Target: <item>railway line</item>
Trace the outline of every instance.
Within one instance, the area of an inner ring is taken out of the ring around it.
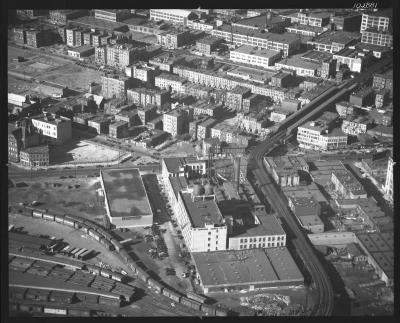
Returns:
[[[288,235],[293,238],[291,242],[296,252],[303,261],[310,275],[317,294],[317,302],[311,313],[314,316],[328,316],[332,315],[334,304],[334,298],[333,287],[329,277],[322,264],[314,252],[313,247],[301,230],[297,221],[288,208],[288,202],[286,198],[276,185],[271,177],[266,170],[263,161],[264,156],[270,152],[278,145],[293,134],[297,127],[311,118],[316,116],[321,113],[356,88],[358,84],[363,84],[370,79],[373,73],[379,71],[387,65],[391,63],[391,58],[387,57],[368,69],[357,77],[346,82],[338,86],[334,86],[312,101],[300,110],[282,122],[276,131],[271,133],[270,137],[268,138],[253,149],[249,157],[249,171],[252,173],[258,187],[273,209],[279,214],[289,230]]]

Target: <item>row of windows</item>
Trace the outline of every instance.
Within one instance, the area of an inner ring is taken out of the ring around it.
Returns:
[[[247,245],[246,244],[242,245],[239,246],[239,249],[246,249],[257,248],[274,247],[284,246],[284,242],[278,242],[274,243],[258,243],[258,245],[255,243]]]
[[[255,242],[257,242],[257,238],[252,238],[246,239],[240,239],[240,243]],[[267,241],[266,238],[267,237],[259,237],[258,240],[260,243],[261,241],[263,242]],[[276,241],[275,240],[275,236],[271,237],[268,237],[268,241]],[[276,239],[277,241],[282,240],[284,240],[284,237],[278,236]]]

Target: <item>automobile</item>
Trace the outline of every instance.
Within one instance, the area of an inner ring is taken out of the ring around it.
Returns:
[[[182,272],[181,277],[186,278],[190,275],[187,273],[183,273]]]
[[[31,202],[31,206],[36,206],[40,205],[40,202],[39,202],[35,200]]]

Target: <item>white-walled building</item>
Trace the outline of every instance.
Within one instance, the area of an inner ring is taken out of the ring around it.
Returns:
[[[51,143],[57,144],[61,144],[67,141],[72,138],[72,132],[71,119],[65,117],[53,115],[43,115],[36,117],[32,118],[32,124],[39,132],[44,138],[46,142]]]
[[[171,22],[175,24],[178,24],[186,26],[190,16],[194,16],[190,10],[176,9],[150,9],[150,20],[159,21],[163,20],[164,21]]]
[[[255,66],[260,66],[266,68],[273,66],[275,62],[281,58],[281,52],[272,50],[267,50],[269,49],[255,47],[247,45],[244,45],[234,50],[230,51],[230,59],[235,62],[243,63]]]
[[[301,148],[315,150],[332,150],[345,148],[347,145],[347,135],[340,130],[335,129],[329,133],[328,127],[324,125],[321,125],[314,121],[312,121],[298,127],[297,136],[297,140]]]
[[[387,194],[391,200],[392,202],[393,200],[393,168],[395,164],[395,163],[392,156],[390,156],[388,161],[387,174],[384,188],[385,194]]]

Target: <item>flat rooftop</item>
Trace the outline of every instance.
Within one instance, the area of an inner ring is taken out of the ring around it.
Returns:
[[[206,225],[223,225],[223,218],[221,213],[216,203],[213,199],[211,200],[192,200],[192,197],[190,193],[181,193],[182,198],[186,209],[193,228],[202,228]]]
[[[328,31],[316,37],[313,43],[331,44],[335,43],[337,44],[341,44],[345,45],[351,42],[360,38],[361,38],[361,34],[352,32],[336,31]]]
[[[235,21],[235,25],[262,28],[267,28],[265,27],[271,26],[275,24],[284,22],[284,18],[283,20],[281,16],[271,16],[271,18],[267,20],[267,16],[265,15],[262,15],[258,16],[247,18],[242,19],[236,22]]]
[[[256,47],[248,45],[244,45],[238,48],[231,52],[236,52],[246,54],[257,56],[265,58],[270,58],[280,54],[280,52],[278,51],[270,50]]]
[[[297,54],[299,55],[294,55],[290,58],[286,58],[275,63],[275,65],[280,64],[294,67],[299,68],[314,70],[318,69],[320,67],[320,63],[315,62],[306,60],[302,58],[302,54]]]
[[[288,250],[284,246],[279,248],[259,249],[253,249],[237,251],[235,250],[210,252],[192,253],[195,264],[204,286],[234,286],[238,284],[246,284],[263,283],[285,281],[289,282],[292,281],[303,281],[303,277]]]
[[[125,23],[115,22],[98,18],[96,18],[93,16],[82,16],[84,17],[77,18],[70,20],[69,19],[70,23],[92,28],[96,28],[102,30],[112,31],[117,30],[121,30],[126,29],[126,31],[128,31],[128,27]]]
[[[139,170],[136,167],[131,169],[114,169],[104,170],[100,171],[106,196],[109,204],[110,216],[115,217],[142,216],[152,215],[152,211],[145,189]]]

